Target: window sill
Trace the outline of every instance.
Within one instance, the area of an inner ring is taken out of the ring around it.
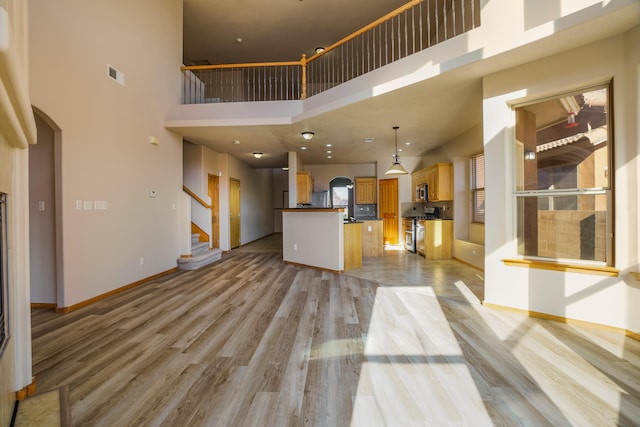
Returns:
[[[537,261],[521,259],[502,259],[503,263],[508,266],[540,269],[556,271],[569,272],[615,277],[619,277],[619,270],[608,266],[593,266],[573,264],[563,264],[551,262]]]

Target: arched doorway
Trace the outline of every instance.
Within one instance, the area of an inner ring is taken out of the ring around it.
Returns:
[[[56,308],[60,306],[63,294],[62,289],[61,224],[60,169],[60,145],[61,133],[59,127],[45,114],[34,107],[34,114],[37,130],[37,144],[29,146],[29,212],[30,280],[31,302],[33,306]]]
[[[354,190],[353,192],[354,185],[353,181],[347,177],[335,177],[330,182],[330,191],[331,207],[335,208],[338,207],[342,207],[347,209],[347,218],[354,217]]]

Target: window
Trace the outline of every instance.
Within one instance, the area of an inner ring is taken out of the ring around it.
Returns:
[[[485,175],[484,162],[484,155],[482,154],[471,157],[471,182],[470,186],[472,199],[472,223],[480,223],[484,224],[485,220],[485,188],[484,179]]]
[[[603,86],[564,95],[516,108],[516,184],[518,253],[522,255],[555,259],[594,261],[612,264],[612,208],[612,187],[609,175],[611,160],[610,118],[608,112],[610,87]]]
[[[6,194],[0,192],[0,287],[1,285],[0,294],[0,356],[5,347],[8,336],[8,271],[7,252],[8,248],[7,235],[7,219],[6,215],[7,211],[6,205],[7,199]]]

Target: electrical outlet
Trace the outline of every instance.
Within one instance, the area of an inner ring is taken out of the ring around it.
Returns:
[[[297,248],[297,244],[294,244],[293,246],[293,250],[296,251],[297,251],[298,247]]]
[[[144,258],[142,257],[141,256],[139,260],[139,264],[140,266],[144,265]]]

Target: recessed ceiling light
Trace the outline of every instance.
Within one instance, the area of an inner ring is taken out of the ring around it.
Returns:
[[[411,142],[405,142],[406,147],[407,146],[410,146],[411,144]]]
[[[330,155],[329,155],[326,157],[330,159],[333,157]]]
[[[240,141],[238,140],[236,140],[232,142],[236,145],[239,145],[240,143]]]
[[[401,152],[404,150],[401,148],[399,148],[398,151]]]
[[[243,40],[241,37],[237,37],[239,38],[236,38],[236,42],[240,44],[241,42],[242,44]]]
[[[301,150],[305,150],[308,148],[306,146],[302,146],[301,149]]]
[[[332,144],[326,144],[326,147],[332,147]]]
[[[327,150],[326,152],[327,154],[331,154],[333,152],[331,150]]]
[[[259,158],[263,157],[263,153],[259,152],[254,152],[253,155],[256,159],[261,159]]]
[[[364,141],[366,143],[372,143],[374,140],[374,138],[372,138],[368,137],[370,138],[365,138]]]
[[[288,171],[290,169],[287,167],[282,167],[283,172],[284,171]]]

